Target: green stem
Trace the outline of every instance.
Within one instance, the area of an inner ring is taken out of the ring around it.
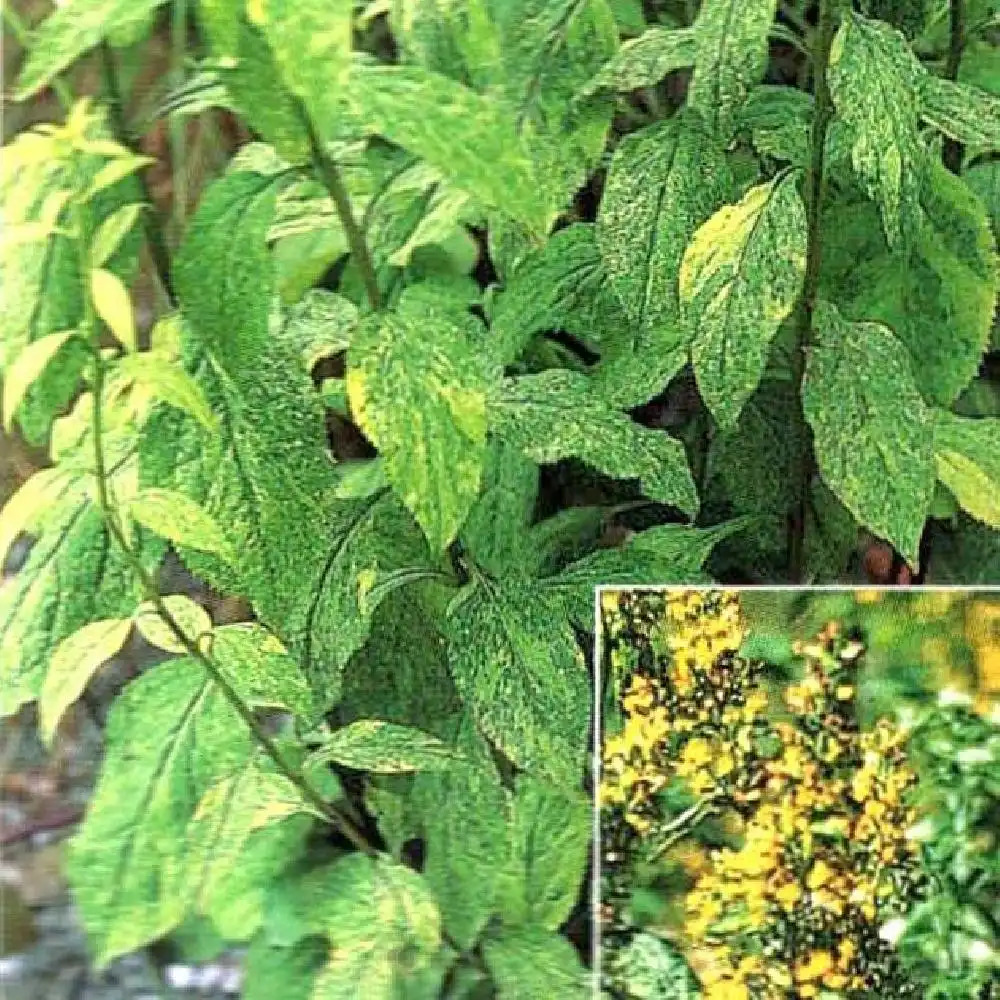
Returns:
[[[945,78],[953,81],[957,80],[966,43],[967,15],[965,0],[951,0],[949,14],[949,48],[944,73]],[[943,147],[943,160],[947,168],[954,173],[960,173],[962,164],[963,150],[962,144],[953,139],[946,138]]]
[[[170,272],[169,255],[162,225],[143,170],[136,174],[143,190],[143,197],[151,210],[142,213],[143,223],[154,266],[162,287],[172,308],[177,305]],[[124,115],[124,104],[113,53],[105,41],[99,47],[102,79],[108,102],[112,130],[118,143],[134,151],[134,147]]]
[[[690,834],[697,825],[708,816],[719,812],[715,796],[700,800],[677,816],[669,823],[659,828],[658,833],[666,835],[647,856],[647,862],[652,862],[663,856],[672,846]]]
[[[28,51],[31,47],[31,32],[23,20],[11,7],[9,1],[2,4],[2,15],[11,31],[16,42],[23,50]],[[51,87],[64,111],[68,111],[74,103],[74,96],[70,88],[61,77],[57,76],[51,81]]]
[[[168,119],[170,144],[171,174],[173,186],[172,212],[173,236],[178,241],[183,231],[188,199],[186,165],[186,123],[182,116],[172,115]],[[171,86],[175,89],[180,88],[184,78],[184,61],[187,39],[187,0],[174,0],[171,13],[171,67],[170,76]]]
[[[371,254],[364,235],[355,218],[349,194],[337,165],[327,152],[321,139],[317,134],[305,110],[300,114],[308,133],[315,169],[320,180],[332,198],[338,216],[345,233],[352,256],[358,266],[372,311],[379,312],[382,307],[382,296],[379,288]]]
[[[806,358],[812,339],[814,314],[817,302],[822,258],[821,217],[824,186],[825,150],[827,133],[834,109],[828,82],[828,71],[830,54],[838,23],[840,0],[821,0],[813,48],[813,69],[815,104],[811,136],[811,156],[805,178],[804,193],[807,222],[807,256],[797,337],[797,346],[793,356],[794,380],[801,398]],[[789,520],[789,578],[792,583],[804,583],[806,520],[810,488],[814,472],[814,461],[807,432],[803,429],[798,463],[799,477],[796,505]]]
[[[145,597],[189,656],[202,667],[251,732],[254,739],[279,770],[300,792],[356,849],[372,856],[376,853],[361,831],[320,794],[304,776],[288,764],[277,745],[230,683],[214,660],[185,632],[162,599],[156,582],[132,547],[121,526],[109,488],[107,468],[104,450],[102,402],[106,363],[101,351],[92,303],[85,293],[82,329],[91,344],[94,366],[92,385],[92,418],[93,450],[97,505],[110,536],[133,574],[139,580]],[[76,219],[80,266],[83,274],[88,274],[89,267],[82,206],[77,206]]]

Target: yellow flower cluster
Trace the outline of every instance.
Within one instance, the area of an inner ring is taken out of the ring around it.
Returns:
[[[676,776],[697,796],[727,797],[735,801],[748,801],[760,794],[752,787],[759,770],[754,763],[754,735],[761,728],[768,699],[765,691],[754,686],[754,666],[734,655],[743,641],[744,628],[736,592],[712,591],[673,592],[663,597],[660,616],[650,623],[648,639],[652,659],[643,670],[636,669],[626,682],[620,703],[624,722],[620,732],[605,739],[599,796],[602,807],[621,809],[625,822],[641,836],[654,829],[658,816],[654,797]]]
[[[826,990],[857,999],[884,988],[898,972],[893,954],[876,932],[880,924],[901,912],[918,888],[916,848],[903,834],[916,818],[903,799],[916,777],[906,763],[902,734],[885,720],[869,732],[859,733],[849,707],[854,688],[839,675],[838,665],[858,652],[831,632],[801,651],[808,659],[804,678],[786,690],[786,704],[792,720],[775,725],[781,749],[765,766],[766,778],[761,801],[746,823],[743,847],[714,852],[712,870],[701,877],[687,898],[687,930],[693,939],[708,942],[712,960],[706,980],[707,1000],[811,998]]]

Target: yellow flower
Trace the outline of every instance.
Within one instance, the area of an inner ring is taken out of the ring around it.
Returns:
[[[802,962],[797,965],[795,971],[795,979],[799,982],[808,982],[822,977],[834,967],[834,961],[829,951],[814,951]]]

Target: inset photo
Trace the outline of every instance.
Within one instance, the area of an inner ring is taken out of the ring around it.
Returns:
[[[712,588],[599,589],[597,601],[595,740],[599,874],[595,879],[597,973],[601,995],[616,1000],[836,1000],[964,998],[1000,999],[1000,591]]]

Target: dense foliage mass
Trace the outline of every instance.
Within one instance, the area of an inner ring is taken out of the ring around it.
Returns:
[[[22,102],[50,90],[65,106],[61,120],[25,129],[3,148],[0,346],[4,426],[47,450],[52,465],[26,481],[0,515],[0,559],[22,533],[35,539],[26,562],[0,596],[0,713],[36,702],[46,737],[133,630],[172,657],[129,684],[109,716],[105,770],[71,855],[71,877],[97,960],[104,963],[194,920],[250,947],[247,997],[272,996],[275,981],[304,997],[577,997],[583,989],[589,820],[584,778],[591,689],[585,663],[594,583],[725,579],[836,580],[856,571],[858,538],[883,540],[916,572],[947,579],[996,579],[1000,434],[992,336],[1000,101],[994,92],[996,8],[986,0],[910,4],[741,0],[647,3],[616,0],[69,0],[29,30],[11,3],[3,18],[28,51],[11,91]],[[248,621],[220,623],[161,583],[168,549],[208,588],[245,600]],[[237,148],[191,199],[184,143],[207,123]],[[174,58],[152,99],[130,109],[128,87],[169,17]],[[168,224],[148,188],[161,163],[144,154],[161,120],[168,120],[175,195]],[[77,100],[73,68],[95,63],[102,92]]]
[[[885,716],[863,722],[858,709],[862,641],[829,622],[813,641],[792,645],[792,681],[772,686],[775,666],[738,655],[751,639],[733,591],[609,592],[602,596],[602,660],[607,672],[608,717],[603,740],[601,782],[604,985],[618,998],[701,996],[715,1000],[884,997],[993,998],[1000,978],[996,903],[1000,864],[995,822],[1000,804],[1000,729],[954,690],[901,725]],[[684,858],[687,844],[687,890],[675,932],[663,938],[643,915],[642,892],[666,887],[649,873],[668,870],[667,858]],[[698,977],[674,948],[681,944]],[[916,623],[900,615],[900,632]]]

